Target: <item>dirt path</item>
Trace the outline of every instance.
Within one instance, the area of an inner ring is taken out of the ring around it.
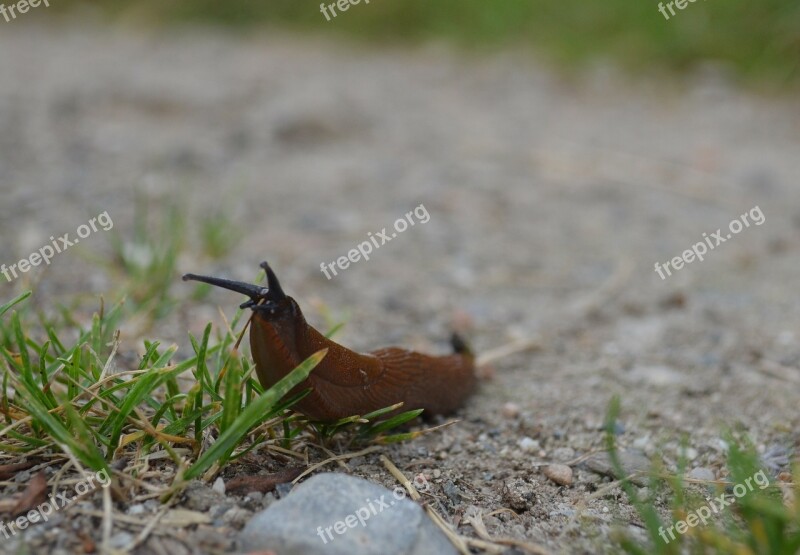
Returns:
[[[647,83],[630,86],[613,72],[599,70],[578,83],[559,80],[518,55],[469,60],[440,51],[380,52],[279,38],[241,40],[188,34],[170,37],[15,25],[0,33],[0,190],[2,197],[0,261],[14,261],[38,248],[49,235],[71,229],[106,209],[120,232],[130,229],[132,193],[137,187],[153,198],[183,196],[189,220],[199,220],[221,207],[246,231],[241,242],[217,267],[186,255],[179,269],[247,278],[263,258],[279,268],[284,285],[304,306],[319,298],[349,321],[339,340],[361,350],[397,343],[444,352],[452,319],[469,317],[478,352],[521,338],[539,337],[540,350],[497,361],[495,376],[465,408],[461,424],[389,452],[398,466],[426,473],[442,488],[442,502],[452,519],[473,505],[487,512],[516,503],[521,516],[486,516],[488,532],[548,545],[553,550],[596,552],[606,546],[612,518],[630,513],[617,494],[588,501],[588,520],[573,520],[577,504],[598,488],[598,477],[579,468],[572,488],[557,487],[540,473],[535,461],[570,460],[602,445],[600,426],[608,400],[617,392],[623,398],[620,443],[674,462],[680,434],[689,433],[695,466],[717,470],[722,462],[722,428],[740,423],[762,449],[797,448],[800,314],[797,287],[800,216],[800,111],[796,102],[754,98],[708,76],[682,88]],[[105,291],[110,277],[87,270],[81,257],[63,255],[39,276],[41,292],[54,296]],[[422,203],[431,216],[329,281],[318,270]],[[765,217],[666,279],[660,279],[653,266],[671,259],[757,206]],[[387,484],[392,480],[373,458],[351,463],[354,473]],[[211,304],[188,311],[193,333],[216,314]],[[185,328],[156,330],[186,346]],[[97,249],[107,248],[107,238],[95,237]],[[514,500],[527,487],[532,496]]]

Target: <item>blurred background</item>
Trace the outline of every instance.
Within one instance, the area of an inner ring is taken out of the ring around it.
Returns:
[[[655,1],[633,3],[617,0],[592,5],[573,0],[558,2],[539,0],[501,0],[494,2],[475,0],[401,1],[391,0],[364,2],[329,20],[320,12],[320,2],[309,0],[275,0],[270,2],[197,0],[171,2],[116,0],[98,4],[65,0],[52,6],[76,17],[93,17],[142,25],[181,25],[194,24],[220,26],[235,34],[289,31],[351,39],[380,45],[439,40],[472,50],[520,47],[563,70],[598,62],[615,63],[636,71],[653,72],[694,70],[711,63],[734,78],[777,87],[797,80],[800,51],[800,7],[788,0],[693,2],[666,19]]]
[[[452,311],[463,310],[487,327],[477,340],[490,344],[539,329],[565,302],[609,279],[624,258],[634,265],[637,277],[627,293],[649,299],[673,288],[728,284],[734,274],[719,273],[722,258],[741,265],[766,248],[788,249],[783,233],[797,224],[798,116],[796,100],[800,59],[800,5],[782,0],[689,3],[666,20],[655,3],[437,0],[375,0],[352,5],[328,21],[317,2],[111,1],[101,4],[66,0],[28,10],[0,27],[0,187],[3,192],[0,257],[8,265],[105,210],[116,225],[2,288],[39,287],[40,299],[94,299],[99,292],[134,290],[134,301],[150,307],[144,330],[180,303],[179,272],[195,271],[248,279],[262,259],[269,258],[294,294],[327,299],[351,318],[406,323],[410,312],[429,329],[375,338],[373,325],[343,332],[359,348],[390,339],[422,342],[429,336],[446,337]],[[652,268],[759,203],[770,224],[737,236],[736,246],[661,283]],[[422,202],[432,218],[330,281],[318,270]],[[186,318],[182,325],[157,330],[180,340],[186,326],[202,326],[203,318]]]

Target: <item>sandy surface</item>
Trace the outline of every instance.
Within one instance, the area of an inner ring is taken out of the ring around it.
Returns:
[[[602,446],[601,421],[612,394],[622,395],[619,443],[674,464],[680,434],[689,434],[694,466],[718,470],[723,460],[722,432],[726,426],[742,426],[762,450],[797,449],[800,309],[796,295],[800,222],[800,111],[795,101],[753,97],[709,76],[680,87],[658,83],[630,84],[611,70],[597,70],[579,82],[558,79],[517,54],[475,60],[439,50],[376,51],[277,37],[239,39],[203,33],[169,36],[14,25],[0,33],[0,262],[11,263],[107,209],[121,235],[130,234],[134,190],[153,200],[180,198],[190,224],[197,224],[215,210],[227,211],[244,236],[221,262],[202,257],[191,240],[178,269],[250,279],[260,261],[268,258],[313,323],[323,322],[314,304],[321,300],[348,324],[338,337],[346,345],[366,350],[394,343],[443,353],[454,320],[471,320],[470,338],[480,353],[517,339],[538,338],[539,350],[497,360],[494,375],[460,413],[461,423],[415,442],[386,450],[401,469],[426,473],[440,488],[440,508],[455,522],[473,505],[485,513],[514,505],[520,514],[484,517],[490,534],[541,543],[554,551],[595,553],[606,548],[615,516],[635,530],[638,522],[618,493],[587,499],[599,487],[598,476],[578,465],[572,487],[558,487],[541,474],[536,462],[574,459]],[[37,283],[40,304],[108,290],[111,278],[71,251],[27,275]],[[423,203],[431,220],[414,226],[329,281],[319,269]],[[673,258],[757,205],[764,218],[666,279],[660,279],[653,265]],[[187,347],[186,330],[199,333],[218,305],[180,307],[181,323],[149,332]],[[389,486],[391,478],[373,457],[351,462],[353,472]],[[74,252],[108,254],[109,237],[97,232]],[[211,298],[232,313],[239,300],[221,292]],[[186,544],[201,550],[202,538],[188,534]],[[4,300],[14,292],[1,280]],[[132,350],[141,339],[123,337]],[[184,294],[176,274],[175,294]],[[232,538],[237,524],[222,533]]]

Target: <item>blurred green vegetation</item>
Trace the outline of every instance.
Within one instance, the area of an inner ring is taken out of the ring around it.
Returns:
[[[268,26],[300,31],[342,35],[372,42],[406,42],[443,39],[468,48],[500,48],[524,45],[560,66],[571,69],[594,59],[612,60],[633,71],[687,71],[710,60],[721,65],[748,82],[779,86],[800,81],[800,2],[793,0],[696,0],[667,21],[658,9],[658,1],[606,0],[602,3],[577,0],[372,0],[367,5],[364,0],[328,22],[320,11],[320,0],[311,0],[105,0],[100,10],[112,17],[153,24],[195,23],[234,26],[238,30]],[[68,9],[80,4],[80,0],[61,0],[60,5]]]

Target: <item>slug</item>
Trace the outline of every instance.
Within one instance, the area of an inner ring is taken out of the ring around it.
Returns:
[[[304,382],[297,386],[292,394],[310,388],[311,392],[292,407],[312,420],[331,422],[354,415],[361,415],[402,402],[403,410],[424,409],[426,415],[450,413],[457,409],[476,387],[475,357],[463,340],[454,333],[452,341],[455,353],[447,356],[433,356],[395,347],[383,348],[367,354],[357,353],[330,340],[307,323],[296,301],[284,293],[274,271],[265,261],[261,265],[267,276],[267,287],[219,278],[189,274],[183,276],[183,281],[196,280],[243,294],[251,298],[240,306],[252,309],[250,344],[258,378],[263,387],[269,388],[311,355],[326,347],[329,352]]]

